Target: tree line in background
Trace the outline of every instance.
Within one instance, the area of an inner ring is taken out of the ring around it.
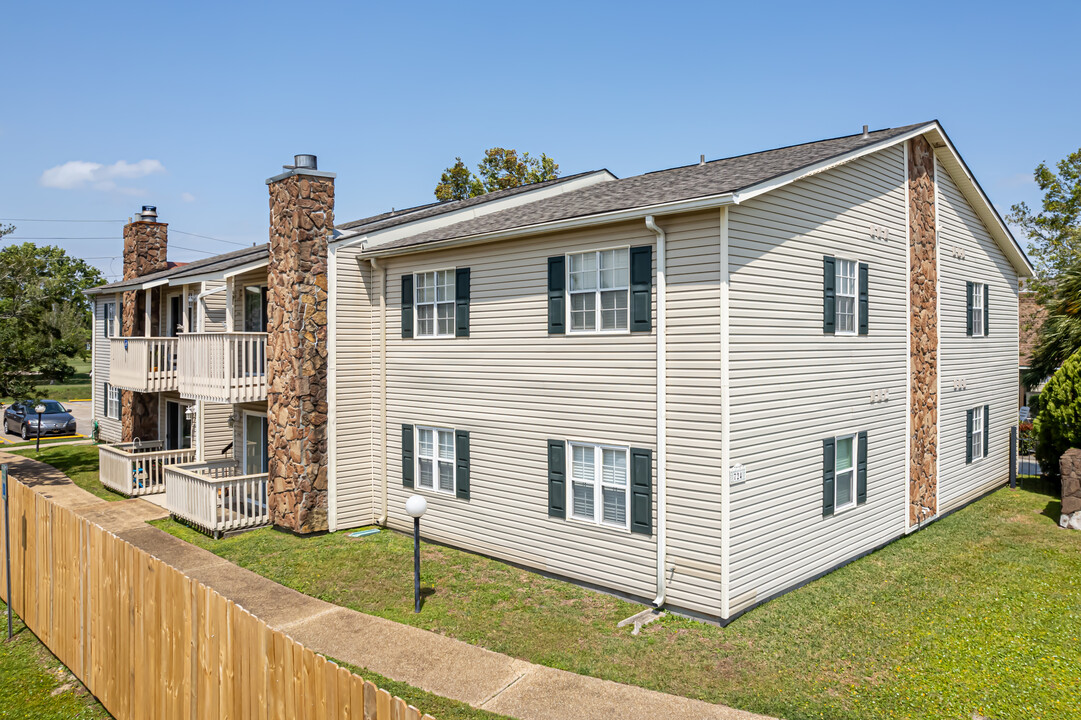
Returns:
[[[1022,228],[1030,241],[1029,254],[1034,263],[1037,275],[1025,287],[1036,292],[1037,300],[1047,313],[1039,329],[1029,368],[1023,374],[1022,381],[1031,388],[1047,380],[1047,384],[1039,396],[1038,411],[1033,423],[1038,458],[1045,471],[1057,476],[1059,456],[1071,447],[1081,447],[1081,148],[1058,162],[1053,170],[1041,162],[1034,171],[1035,182],[1044,194],[1040,211],[1035,213],[1024,203],[1013,205],[1008,220]]]
[[[485,151],[485,156],[477,166],[478,172],[473,174],[460,157],[456,157],[455,164],[445,169],[434,191],[435,196],[441,201],[460,200],[482,195],[495,191],[558,178],[559,166],[549,157],[542,153],[538,159],[525,152],[519,155],[517,150],[494,147]]]
[[[90,303],[82,291],[105,282],[102,273],[82,259],[72,257],[59,247],[23,243],[0,248],[0,398],[33,399],[38,384],[64,382],[76,372],[71,363],[74,358],[87,358],[92,326]],[[14,231],[14,226],[0,227],[0,238]]]

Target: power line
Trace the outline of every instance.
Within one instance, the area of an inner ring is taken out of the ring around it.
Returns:
[[[41,219],[19,218],[0,218],[0,221],[9,222],[56,222],[79,223],[123,223],[123,220],[79,220],[57,219]]]
[[[119,240],[123,239],[113,236],[96,236],[74,237],[66,237],[62,236],[56,237],[34,236],[5,236],[5,239],[12,240],[42,240],[59,241],[82,240]]]
[[[170,229],[169,232],[173,232],[194,237],[211,240],[213,241],[227,243],[241,246],[248,247],[248,244],[234,241],[230,241],[218,238],[182,231],[174,229]]]

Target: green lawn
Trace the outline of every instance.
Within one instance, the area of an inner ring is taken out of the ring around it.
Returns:
[[[90,399],[92,383],[90,376],[90,360],[74,359],[69,362],[75,370],[75,375],[65,384],[51,384],[45,383],[37,386],[37,391],[40,397],[46,399],[52,399],[61,402]],[[0,402],[7,404],[13,402],[13,398],[0,398]]]
[[[422,583],[431,591],[419,616],[412,613],[411,537],[387,531],[364,538],[348,538],[344,532],[304,539],[265,528],[216,542],[173,521],[158,521],[159,527],[278,582],[327,601],[441,633],[537,663],[789,718],[971,718],[975,712],[996,719],[1077,717],[1081,692],[1081,535],[1057,528],[1058,500],[1034,490],[1001,490],[973,505],[840,570],[758,608],[723,628],[670,616],[645,628],[638,638],[614,625],[642,607],[474,555],[433,544],[424,546]]]
[[[100,704],[82,685],[16,617],[14,624],[15,636],[10,640],[0,640],[0,719],[31,718],[38,720],[52,720],[95,719],[111,717]],[[1,638],[6,638],[5,605],[0,601],[0,614]]]
[[[64,473],[78,486],[100,498],[111,501],[126,499],[121,495],[107,489],[100,483],[98,475],[98,447],[93,444],[44,447],[37,453],[33,448],[10,451],[14,454],[35,459],[50,465]],[[4,450],[2,445],[0,450]]]

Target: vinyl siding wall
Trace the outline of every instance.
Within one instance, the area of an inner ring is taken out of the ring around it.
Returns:
[[[228,420],[233,411],[233,405],[221,403],[201,402],[202,442],[201,452],[204,460],[217,460],[239,456],[235,445],[227,451],[226,450],[234,440],[233,435],[233,429],[229,427]]]
[[[638,222],[513,242],[383,259],[388,271],[387,342],[388,362],[387,441],[389,526],[405,531],[413,526],[404,512],[404,500],[416,490],[401,487],[401,425],[433,425],[471,432],[471,499],[424,491],[429,503],[423,533],[432,539],[643,598],[655,595],[656,538],[573,520],[548,518],[547,439],[578,440],[646,448],[656,451],[656,342],[654,333],[549,336],[547,332],[547,257],[559,254],[619,246],[655,245],[654,235]],[[662,220],[669,237],[669,534],[670,604],[714,616],[718,616],[720,551],[719,216],[712,212]],[[401,339],[400,296],[402,273],[457,267],[471,268],[470,338]],[[338,328],[339,363],[353,353],[356,368],[368,361],[354,343],[368,342],[377,353],[378,315],[373,315],[369,327]],[[342,449],[363,441],[363,427],[342,433],[345,405],[338,405],[338,487],[346,471]],[[378,436],[372,446],[372,514],[380,513]],[[343,252],[338,259],[339,274],[350,267]],[[339,397],[347,392],[341,384],[346,366],[339,365]],[[343,282],[338,283],[339,303],[346,296]],[[362,406],[362,391],[357,389],[355,402]]]
[[[119,419],[106,418],[103,383],[108,382],[110,378],[110,341],[104,335],[105,320],[104,305],[109,302],[115,303],[117,314],[117,331],[119,335],[119,316],[121,309],[121,295],[94,296],[94,318],[93,327],[94,337],[92,365],[92,381],[93,417],[98,423],[100,439],[107,442],[121,442],[122,431]]]
[[[373,284],[370,262],[358,259],[359,247],[338,250],[335,263],[335,353],[331,360],[336,379],[335,402],[335,460],[336,528],[343,529],[371,523],[377,518],[374,493],[377,486],[374,475],[372,434],[376,430],[380,409],[373,401],[378,395],[378,376],[373,373],[373,359],[378,363],[379,343],[379,287]]]
[[[226,307],[228,299],[228,291],[222,291],[205,296],[200,304],[201,308],[203,327],[204,332],[220,332],[226,330]],[[224,281],[206,281],[191,291],[200,293],[226,286]]]
[[[939,308],[941,368],[940,377],[938,514],[957,507],[1009,479],[1009,428],[1017,423],[1018,284],[1016,272],[951,179],[941,163],[936,168],[937,185],[940,286]],[[971,337],[966,334],[966,282],[988,283],[990,300],[988,337]],[[966,409],[984,405],[990,405],[990,429],[988,455],[966,464]],[[965,389],[953,390],[954,380],[963,380]],[[954,257],[954,247],[964,251],[964,259]]]
[[[746,481],[731,488],[730,612],[738,611],[904,533],[906,509],[907,254],[903,149],[897,146],[789,185],[730,209],[731,461],[746,466]],[[869,266],[869,335],[830,335],[823,333],[823,255],[866,262]],[[823,518],[823,439],[863,431],[868,433],[867,502]],[[889,241],[872,238],[871,226],[888,227]],[[871,393],[889,390],[889,401],[871,402]]]

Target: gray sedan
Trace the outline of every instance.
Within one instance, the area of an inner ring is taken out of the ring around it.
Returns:
[[[52,435],[70,435],[76,433],[76,421],[72,414],[59,402],[51,400],[42,400],[34,402],[15,403],[4,410],[4,428],[7,433],[20,435],[23,440],[30,440],[38,437],[38,417],[35,408],[39,403],[44,406],[45,411],[41,416],[41,437]]]

